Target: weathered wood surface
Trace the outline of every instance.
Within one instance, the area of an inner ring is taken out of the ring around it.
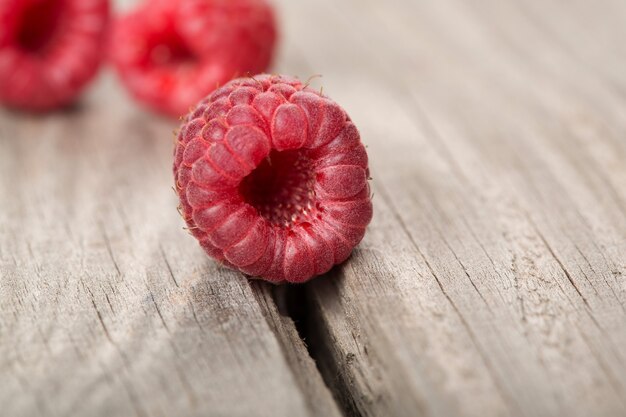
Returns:
[[[0,246],[2,272],[0,306],[0,402],[4,415],[117,415],[121,416],[226,415],[340,415],[292,323],[278,314],[268,285],[251,286],[244,277],[210,262],[192,239],[183,231],[171,185],[171,124],[132,109],[112,84],[112,79],[105,79],[81,109],[40,119],[3,113],[1,123],[0,179],[2,200]]]
[[[493,416],[626,416],[626,174],[626,3],[618,0],[478,1],[280,0],[284,43],[275,71],[301,75],[324,74],[318,85],[346,107],[369,147],[376,214],[366,238],[346,265],[297,290],[254,283],[209,261],[182,228],[171,186],[169,132],[176,126],[136,108],[106,73],[77,109],[41,118],[2,111],[0,116],[0,408],[6,416],[128,415],[151,416],[191,415],[294,416],[306,415]],[[295,320],[302,324],[299,334],[282,305],[297,302]]]
[[[310,34],[291,41],[291,51],[307,51],[302,69],[324,73],[324,87],[347,107],[368,142],[373,168],[376,216],[368,235],[351,261],[334,275],[310,284],[311,320],[315,322],[320,361],[347,406],[363,415],[529,415],[626,415],[626,213],[626,56],[624,52],[626,3],[572,1],[386,2],[325,0],[302,11],[313,22],[325,21],[323,30],[313,24],[292,28]],[[340,27],[346,36],[337,39],[334,28]]]

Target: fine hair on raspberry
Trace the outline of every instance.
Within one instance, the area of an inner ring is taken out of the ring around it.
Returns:
[[[83,89],[96,74],[101,64],[109,12],[108,0],[0,0],[0,102],[12,107],[35,111],[49,110],[69,104],[74,101]]]
[[[300,283],[330,270],[333,266],[346,260],[355,246],[360,242],[372,217],[372,207],[369,185],[368,157],[357,129],[345,112],[338,104],[294,78],[283,76],[259,75],[252,78],[236,79],[213,92],[185,117],[177,137],[174,158],[174,175],[182,215],[190,230],[210,256],[248,275],[277,283],[286,282]]]

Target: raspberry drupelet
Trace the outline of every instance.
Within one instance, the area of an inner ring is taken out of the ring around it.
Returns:
[[[352,250],[361,240],[372,217],[372,207],[368,182],[369,175],[368,158],[357,129],[341,107],[328,98],[302,84],[299,80],[283,76],[260,75],[250,78],[233,80],[200,102],[194,110],[184,118],[176,143],[173,168],[181,212],[191,232],[210,256],[246,274],[277,283],[286,282],[300,283],[325,272],[348,258]]]
[[[1,0],[0,5],[0,102],[12,107],[34,111],[49,110],[66,105],[74,101],[82,90],[98,71],[102,60],[102,50],[104,46],[105,31],[109,13],[108,0]]]
[[[212,91],[235,76],[265,71],[271,61],[277,36],[273,10],[265,0],[146,0],[137,9],[117,19],[113,25],[110,53],[111,59],[123,83],[134,97],[140,102],[159,112],[177,117],[187,113],[190,108]]]

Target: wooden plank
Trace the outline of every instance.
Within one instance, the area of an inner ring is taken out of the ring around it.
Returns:
[[[42,117],[0,112],[0,408],[6,416],[44,415],[49,416],[83,415],[156,416],[232,415],[249,416],[340,415],[337,408],[289,318],[279,315],[274,305],[268,285],[250,284],[243,276],[216,265],[205,256],[193,238],[187,236],[176,210],[176,198],[171,188],[171,132],[175,125],[135,109],[111,77],[107,75],[79,108]]]
[[[370,149],[376,215],[368,234],[348,263],[303,288],[307,298],[300,331],[332,390],[327,389],[292,319],[276,305],[302,291],[252,282],[211,262],[181,228],[170,186],[171,145],[163,134],[176,126],[136,109],[107,74],[80,107],[41,118],[0,111],[0,407],[5,415],[242,415],[341,415],[331,395],[340,399],[347,415],[613,416],[626,414],[626,358],[621,348],[626,342],[626,102],[626,56],[624,49],[626,3],[616,0],[597,2],[554,0],[539,2],[485,0],[421,2],[403,0],[279,1],[285,44],[275,70],[302,76],[324,73],[321,86],[350,112]]]
[[[375,219],[365,240],[350,261],[331,276],[310,284],[312,341],[323,369],[349,409],[360,415],[623,415],[626,410],[626,361],[621,348],[626,340],[626,190],[624,96],[625,55],[613,53],[623,49],[625,9],[623,3],[547,2],[477,2],[329,1],[283,3],[287,25],[287,54],[302,57],[296,72],[324,73],[323,89],[345,105],[369,146],[375,197]]]

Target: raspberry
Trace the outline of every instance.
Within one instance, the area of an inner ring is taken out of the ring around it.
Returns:
[[[30,110],[48,110],[68,104],[74,100],[86,85],[96,74],[101,62],[101,52],[104,40],[104,33],[109,11],[108,0],[1,0],[0,5],[0,101],[10,106]]]
[[[136,99],[158,111],[174,116],[179,116],[189,111],[190,107],[216,88],[238,74],[263,72],[271,62],[276,36],[276,27],[272,8],[263,0],[154,0],[145,3],[133,12],[117,20],[113,29],[111,57],[123,82]]]
[[[253,78],[233,80],[204,99],[183,121],[175,149],[174,173],[177,192],[181,201],[180,210],[191,232],[210,256],[251,276],[257,276],[273,282],[303,282],[346,260],[355,246],[360,242],[372,217],[372,209],[368,181],[368,158],[357,129],[340,106],[294,79],[283,76],[260,75]]]

